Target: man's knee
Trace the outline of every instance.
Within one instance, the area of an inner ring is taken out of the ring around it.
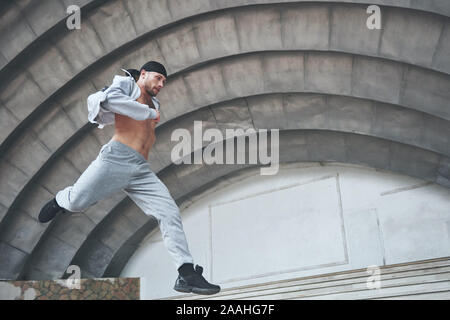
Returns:
[[[156,211],[155,209],[152,214],[153,215],[157,218],[158,221],[164,220],[167,221],[174,221],[178,222],[181,218],[180,217],[180,212],[179,208],[173,200],[169,201],[162,206],[159,206]]]
[[[80,193],[69,192],[69,200],[67,204],[67,208],[64,208],[72,212],[82,212],[86,210],[88,208],[96,202],[91,199],[86,194]]]
[[[179,218],[180,216],[180,211],[178,205],[174,202],[176,201],[172,200],[169,206],[170,210],[169,208],[170,214],[174,217]]]

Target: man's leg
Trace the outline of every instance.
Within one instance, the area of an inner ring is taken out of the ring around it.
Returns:
[[[56,201],[61,207],[73,212],[82,212],[99,201],[126,187],[129,181],[132,168],[126,161],[122,161],[120,152],[106,143],[102,148],[98,156],[88,167],[79,178],[73,186],[67,187],[56,194]]]
[[[153,172],[152,172],[148,166],[148,170],[143,170],[132,178],[128,187],[124,189],[125,192],[146,215],[152,215],[157,219],[165,245],[170,254],[177,269],[186,263],[193,263],[193,259],[189,250],[178,207],[169,192],[167,188]]]
[[[193,267],[193,259],[189,251],[187,242],[183,228],[181,219],[179,209],[166,186],[162,183],[155,173],[151,171],[150,167],[148,163],[140,165],[130,180],[130,185],[123,191],[142,209],[145,214],[154,216],[158,222],[165,245],[171,255],[180,275],[176,281],[175,290],[183,292],[192,292],[200,294],[213,294],[220,291],[220,287],[208,283],[201,275],[203,269],[199,266]]]
[[[128,184],[132,170],[132,166],[124,160],[121,153],[108,143],[102,147],[98,156],[87,168],[82,174],[73,186],[69,186],[58,192],[54,199],[50,200],[42,209],[39,215],[40,222],[49,222],[59,211],[82,212],[102,199],[122,190]]]

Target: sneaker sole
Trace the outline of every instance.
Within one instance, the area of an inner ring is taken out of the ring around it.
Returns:
[[[61,208],[52,215],[50,216],[43,213],[46,211],[52,210],[50,208],[52,205],[53,200],[48,201],[41,210],[38,216],[38,221],[41,223],[47,223],[54,219],[57,215],[62,213],[66,213],[65,209],[63,208]]]
[[[41,223],[45,223],[49,222],[55,218],[57,214],[56,212],[55,214],[50,217],[51,216],[45,216],[40,214],[38,217],[38,221]]]
[[[174,287],[174,290],[185,293],[192,293],[202,295],[212,295],[217,293],[220,292],[220,289],[210,289],[191,287]]]
[[[184,293],[191,293],[192,291],[192,287],[176,287],[175,285],[174,290],[176,291]]]
[[[216,294],[221,291],[219,290],[221,289],[209,289],[197,288],[193,288],[192,291],[193,293],[201,295],[211,295]]]

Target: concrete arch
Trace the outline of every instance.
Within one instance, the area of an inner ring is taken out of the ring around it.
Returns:
[[[85,69],[84,61],[78,65],[62,65],[61,70],[68,72],[60,78],[65,85],[52,92],[48,90],[51,84],[44,90],[21,78],[16,79],[13,85],[25,85],[42,102],[37,102],[38,110],[46,113],[41,117],[34,112],[32,117],[27,116],[23,119],[12,112],[0,101],[0,137],[4,143],[3,136],[18,129],[40,128],[37,132],[13,137],[10,141],[17,142],[21,146],[15,149],[0,148],[8,151],[9,159],[0,163],[0,173],[7,178],[7,184],[3,184],[0,190],[0,218],[8,218],[1,222],[2,226],[17,227],[17,237],[13,236],[11,231],[3,237],[0,247],[0,257],[7,257],[8,262],[3,265],[0,277],[4,275],[6,270],[20,270],[25,276],[47,277],[36,269],[23,268],[24,264],[30,265],[30,261],[49,266],[55,272],[52,276],[59,274],[71,256],[85,261],[92,251],[83,249],[89,246],[85,236],[92,235],[94,239],[103,233],[105,239],[114,249],[107,255],[102,266],[104,274],[115,268],[113,264],[107,265],[107,261],[121,261],[128,253],[116,247],[132,246],[137,243],[132,236],[146,235],[152,222],[143,219],[139,212],[126,211],[128,228],[123,229],[128,238],[113,240],[106,231],[117,226],[114,213],[127,206],[123,198],[112,199],[96,206],[96,210],[90,215],[73,217],[75,225],[73,229],[67,228],[69,224],[57,222],[47,229],[36,226],[31,215],[20,206],[10,207],[18,198],[31,193],[35,194],[27,205],[37,207],[36,199],[47,199],[62,185],[73,183],[96,153],[97,147],[108,140],[108,130],[96,134],[90,133],[90,126],[86,124],[85,108],[78,99],[85,99],[88,93],[103,85],[105,77],[117,72],[118,66],[121,62],[139,61],[145,59],[145,52],[158,52],[158,48],[146,47],[140,51],[131,53],[119,44],[105,40],[101,48],[96,48],[88,58],[91,67]],[[309,83],[303,83],[305,91],[299,90],[287,82],[272,90],[266,90],[265,85],[275,85],[279,79],[277,75],[264,79],[262,92],[249,85],[241,91],[236,87],[230,86],[226,88],[232,92],[231,97],[238,100],[251,95],[259,96],[272,93],[284,96],[288,94],[296,95],[298,91],[312,95],[316,93],[327,95],[343,95],[348,97],[337,97],[358,101],[354,97],[366,99],[369,106],[364,104],[367,110],[383,109],[387,112],[379,115],[378,132],[367,132],[379,138],[390,139],[403,147],[406,142],[410,148],[427,149],[420,152],[447,155],[440,160],[439,175],[434,181],[448,186],[449,167],[448,156],[448,97],[445,90],[449,88],[448,40],[450,36],[449,19],[441,15],[448,4],[437,0],[424,3],[413,1],[402,3],[420,10],[433,9],[441,16],[418,11],[406,12],[397,8],[389,7],[388,21],[387,27],[402,34],[409,24],[408,15],[413,15],[421,22],[416,29],[417,40],[423,40],[423,36],[427,37],[427,52],[409,52],[408,48],[414,48],[415,40],[411,38],[400,47],[395,46],[398,42],[396,38],[385,39],[379,38],[378,42],[370,39],[359,47],[353,47],[343,39],[333,42],[333,34],[340,35],[350,28],[356,16],[338,9],[333,13],[349,23],[332,30],[328,47],[320,36],[315,43],[310,37],[299,42],[285,32],[281,47],[264,44],[265,40],[254,36],[239,42],[245,42],[244,50],[232,51],[233,47],[222,48],[226,55],[214,51],[214,45],[201,41],[197,48],[201,56],[200,60],[181,59],[185,64],[178,64],[177,59],[173,59],[171,65],[175,73],[174,80],[182,79],[174,89],[183,90],[182,82],[189,76],[201,85],[202,72],[207,75],[212,74],[222,62],[243,60],[256,55],[263,56],[266,62],[276,55],[287,57],[291,54],[295,62],[294,54],[305,54],[308,58],[313,57],[313,65],[321,65],[319,56],[325,57],[350,56],[345,52],[352,53],[352,64],[368,73],[381,68],[389,72],[390,67],[397,70],[402,69],[400,91],[406,99],[390,100],[393,96],[386,95],[389,90],[388,85],[377,87],[372,96],[368,94],[366,85],[371,85],[369,76],[364,79],[350,77],[352,85],[359,86],[354,95],[353,88],[349,95],[343,87],[333,88],[320,77]],[[169,46],[174,43],[184,25],[193,24],[198,25],[202,23],[210,29],[217,23],[222,26],[226,25],[226,19],[216,19],[238,11],[231,8],[256,4],[253,8],[264,18],[270,17],[270,9],[287,6],[292,9],[299,8],[345,8],[352,12],[358,11],[352,4],[336,4],[289,2],[274,5],[271,1],[195,1],[161,1],[150,2],[161,9],[165,6],[169,8],[169,15],[159,15],[159,19],[154,26],[145,25],[140,34],[135,22],[144,21],[142,11],[136,9],[146,1],[133,1],[134,9],[131,15],[136,33],[123,34],[122,40],[138,45],[140,40],[152,38],[155,34],[147,33],[148,29],[153,30],[167,24],[165,45]],[[308,115],[314,121],[309,128],[300,122],[298,127],[284,115],[276,119],[283,129],[309,129],[332,130],[346,132],[366,133],[370,120],[357,124],[351,122],[354,109],[341,106],[341,121],[334,127],[329,127],[328,115],[313,112]],[[184,104],[195,103],[195,109],[186,109],[193,112],[203,108],[216,108],[215,104],[222,104],[223,100],[229,99],[227,93],[224,98],[219,91],[211,95],[203,97],[190,96],[191,101]],[[50,164],[55,164],[56,171],[70,168],[63,180],[58,179],[49,173],[46,177],[52,180],[49,186],[41,186],[39,177]],[[159,152],[155,149],[153,159],[161,169],[168,166],[166,146],[158,144]],[[64,45],[51,50],[52,60],[59,57],[65,59],[63,50],[70,50],[71,38],[64,35],[60,39]],[[162,120],[168,124],[172,121],[179,123],[185,115],[186,110],[181,109]],[[251,119],[261,126],[269,124],[262,113]],[[86,157],[71,162],[70,155],[82,150]],[[11,245],[11,235],[14,241],[28,247],[28,253]],[[103,8],[107,11],[116,8],[116,3],[122,6],[122,2],[111,1]],[[44,68],[45,64],[41,58],[41,69],[33,65],[35,73],[52,71]],[[51,125],[63,129],[58,136],[51,136]],[[409,169],[427,172],[420,165],[422,160],[420,156],[414,164],[419,167]],[[183,192],[190,191],[182,188],[174,192],[183,199]],[[173,174],[169,169],[160,173],[172,179]],[[61,241],[66,233],[74,245]],[[259,18],[254,18],[254,24],[249,19],[247,27],[254,27]],[[18,215],[13,217],[6,213],[13,208]],[[79,237],[71,238],[77,228],[81,231]],[[98,76],[88,81],[83,81],[95,72]],[[413,130],[418,125],[425,129],[419,133]],[[23,158],[31,153],[34,157],[32,161]],[[388,75],[399,78],[400,73],[393,72]],[[101,26],[92,26],[92,31],[101,30]],[[60,256],[49,255],[53,248]],[[67,147],[75,145],[75,149],[67,153]],[[91,14],[101,15],[103,10],[97,10]],[[98,234],[96,225],[100,225],[103,231]],[[390,1],[378,1],[391,7]],[[343,48],[333,47],[333,43],[343,45]],[[428,17],[438,17],[433,23]],[[275,52],[255,52],[255,51],[273,50]],[[135,229],[143,224],[148,228]],[[28,228],[33,230],[28,233],[22,232]],[[220,42],[216,35],[210,38]],[[289,28],[287,23],[279,29]],[[49,48],[43,43],[40,49]],[[243,65],[238,63],[233,67],[238,68]],[[94,268],[94,273],[99,274],[99,269]],[[273,68],[280,67],[273,61]],[[52,265],[48,260],[52,260],[57,265]],[[292,72],[290,79],[296,79]],[[396,17],[404,17],[398,22]],[[374,43],[379,43],[376,51]],[[61,160],[55,161],[61,156],[65,156]],[[0,69],[3,62],[0,56]],[[409,108],[404,110],[397,105]],[[314,52],[328,50],[333,52]],[[357,115],[366,120],[361,113]],[[290,12],[296,18],[296,12]],[[8,273],[8,277],[17,273]],[[318,14],[328,11],[323,9]],[[367,1],[356,1],[361,4]],[[226,113],[231,111],[224,110],[226,120]],[[429,59],[431,51],[433,58]],[[184,83],[185,89],[190,90]],[[382,130],[383,125],[387,131]],[[32,75],[31,71],[26,75]]]
[[[279,4],[234,9],[197,15],[193,19],[169,25],[161,35],[157,35],[152,31],[145,33],[130,49],[115,50],[123,44],[124,39],[135,38],[128,34],[113,38],[120,42],[110,47],[104,44],[91,18],[83,26],[83,34],[70,33],[54,39],[38,58],[27,61],[28,67],[14,73],[15,79],[6,85],[0,98],[3,103],[2,111],[5,124],[0,136],[3,143],[15,130],[20,123],[32,121],[37,112],[49,108],[62,107],[51,102],[53,96],[58,94],[65,84],[75,77],[90,78],[85,74],[86,66],[93,69],[100,75],[92,80],[93,85],[98,88],[103,87],[105,78],[109,79],[119,69],[116,64],[142,64],[150,54],[165,62],[170,73],[175,73],[192,65],[226,56],[261,50],[327,50],[381,57],[420,66],[448,74],[450,71],[447,59],[450,49],[445,46],[446,40],[450,35],[450,25],[448,19],[434,15],[389,8],[386,13],[386,29],[394,31],[386,34],[399,35],[413,27],[415,38],[385,35],[378,31],[372,31],[358,26],[365,23],[366,13],[361,6],[298,3],[294,5]],[[259,23],[265,21],[271,24],[267,32],[262,34],[257,32]],[[424,38],[429,39],[426,46],[417,46],[418,40]],[[182,45],[185,53],[173,52],[172,48]],[[114,58],[105,68],[104,61],[106,56]],[[202,31],[198,30],[227,30],[227,33]],[[20,95],[16,92],[19,85],[24,88]],[[308,32],[313,35],[306,37],[297,37]],[[132,12],[138,16],[139,12],[136,7]],[[118,12],[125,10],[121,3]],[[86,43],[97,44],[86,48]],[[300,25],[295,21],[308,21]],[[242,14],[246,14],[246,19],[240,19]],[[415,22],[410,24],[412,14]],[[129,22],[135,20],[132,14]],[[111,2],[108,6],[113,6],[115,2]],[[248,29],[256,31],[248,33]],[[327,23],[318,23],[319,20]],[[151,41],[149,45],[143,45]]]
[[[279,128],[283,130],[313,129],[330,130],[350,133],[354,132],[399,143],[407,143],[407,139],[401,141],[395,138],[402,130],[405,136],[414,140],[413,133],[416,129],[414,122],[399,123],[395,125],[384,123],[379,116],[395,119],[404,118],[407,113],[417,113],[405,108],[406,113],[396,110],[396,107],[378,104],[374,105],[369,101],[364,101],[342,97],[324,97],[320,95],[310,95],[276,94],[252,97],[212,107],[206,107],[181,120],[176,119],[159,128],[157,133],[161,142],[154,145],[154,150],[161,159],[162,173],[171,165],[170,152],[176,142],[169,142],[171,133],[174,129],[180,127],[189,129],[193,135],[193,120],[200,119],[205,122],[204,129],[216,127],[224,132],[225,128]],[[84,238],[93,233],[96,226],[88,222],[86,217],[77,216],[74,222],[70,219],[64,219],[54,223],[58,226],[47,233],[46,237],[52,237],[54,243],[59,241],[64,243],[64,238],[73,238],[67,232],[71,228],[73,234],[77,233],[77,240],[71,243],[81,244]],[[130,202],[123,195],[109,201],[114,213],[124,203]],[[132,206],[130,221],[142,221],[142,214],[136,206]],[[100,214],[96,212],[97,218],[89,220],[102,224],[109,219],[110,213],[105,214],[100,208]],[[292,109],[296,102],[303,114],[294,116],[290,113],[284,114],[282,110],[290,107]],[[430,126],[419,128],[419,132],[432,132],[433,128],[439,129],[435,122],[429,122]],[[268,106],[277,106],[275,111],[271,113],[268,120],[261,117],[265,112]],[[57,250],[50,247],[48,241],[43,238],[44,252],[52,252],[57,255]],[[84,221],[83,230],[79,230],[73,223]],[[39,266],[42,262],[37,258],[33,260],[33,265]],[[387,133],[389,126],[394,128],[390,137]],[[372,124],[364,123],[361,116],[370,120]],[[296,119],[303,118],[300,122],[293,121],[289,122],[290,118]],[[55,259],[46,259],[45,262],[63,261]],[[172,190],[174,195],[178,195],[182,190]],[[51,270],[51,267],[47,265],[40,270]],[[417,114],[408,117],[418,120]],[[419,147],[419,145],[409,142],[410,146]],[[330,122],[326,118],[336,120],[335,124]],[[448,144],[442,143],[442,148],[447,148]],[[285,106],[282,106],[284,100],[288,100]],[[126,233],[126,230],[121,230],[117,233]],[[353,118],[349,119],[348,114],[353,114]],[[326,109],[330,109],[326,113],[320,114]],[[350,125],[345,129],[343,129],[344,124]],[[260,116],[255,116],[256,112],[260,112]],[[421,145],[421,149],[429,149]],[[392,111],[384,110],[391,107]],[[124,210],[120,209],[121,214],[124,214]],[[321,107],[319,103],[326,103]],[[233,123],[232,119],[239,119]],[[441,124],[440,129],[446,126]],[[450,152],[443,153],[448,156]],[[126,226],[126,222],[120,224]],[[70,249],[66,247],[66,253]],[[315,114],[315,109],[319,110]],[[277,112],[282,114],[277,116]]]
[[[211,63],[175,76],[168,89],[172,94],[161,93],[161,99],[171,106],[162,118],[162,123],[203,107],[231,99],[274,92],[279,93],[299,92],[333,94],[351,96],[386,103],[396,104],[439,116],[444,119],[450,118],[450,111],[447,107],[448,101],[445,97],[450,94],[445,89],[447,83],[439,82],[440,78],[427,81],[429,74],[420,69],[412,69],[404,65],[398,65],[378,59],[343,54],[315,52],[308,53],[298,52],[268,52],[232,57],[223,61]],[[83,104],[78,102],[75,106],[80,121],[76,124],[68,118],[66,113],[57,109],[23,135],[20,141],[2,157],[0,171],[9,184],[1,196],[0,201],[5,207],[11,206],[20,192],[41,168],[46,165],[54,153],[72,136],[79,130],[85,127],[87,122],[80,123],[85,115],[79,108],[84,108]],[[197,96],[192,94],[188,85],[190,81],[196,88],[208,94]],[[105,139],[95,138],[96,142],[89,143],[95,148],[99,147]],[[87,157],[76,167],[81,171],[87,166]],[[441,120],[427,117],[438,123],[444,132],[446,127]],[[248,75],[258,80],[252,83],[245,80]],[[375,74],[381,77],[375,83],[371,79]],[[53,134],[55,128],[62,128],[57,136]],[[449,137],[445,136],[441,139],[446,143]],[[415,98],[422,93],[420,102]],[[322,72],[319,68],[327,68],[327,72]],[[438,149],[445,153],[445,147]],[[33,158],[26,157],[33,153]],[[91,87],[87,85],[82,89]],[[4,210],[3,217],[7,214]]]

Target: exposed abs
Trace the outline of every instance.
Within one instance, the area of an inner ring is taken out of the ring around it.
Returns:
[[[149,119],[141,121],[135,120],[126,116],[118,114],[115,114],[115,133],[112,139],[123,143],[140,152],[147,160],[148,154],[156,139],[155,134],[156,121]]]

